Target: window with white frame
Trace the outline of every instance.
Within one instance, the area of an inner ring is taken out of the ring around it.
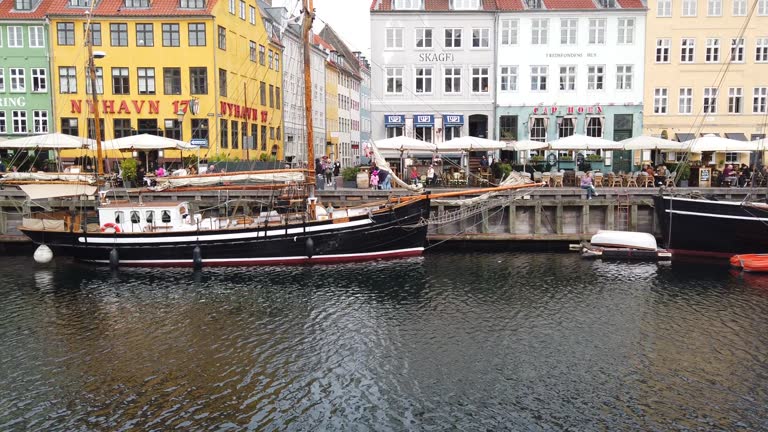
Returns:
[[[48,120],[48,111],[42,110],[33,110],[33,133],[49,133]]]
[[[462,69],[459,67],[445,67],[444,70],[444,93],[449,94],[457,94],[461,92]]]
[[[589,37],[588,44],[605,44],[606,19],[589,19]]]
[[[531,66],[531,91],[547,91],[547,84],[548,66]]]
[[[244,1],[242,0],[240,0],[239,5],[239,18],[244,21],[245,19],[246,21],[246,5]]]
[[[32,92],[47,92],[47,74],[46,69],[42,68],[32,68],[31,70]]]
[[[60,93],[65,94],[77,93],[76,67],[59,67],[59,83]]]
[[[761,113],[768,113],[768,87],[757,87],[753,89],[753,108],[752,112],[756,114]]]
[[[732,12],[733,16],[746,16],[747,6],[747,1],[745,0],[733,0],[733,10]]]
[[[756,39],[756,47],[755,62],[761,63],[768,62],[768,37],[761,37]]]
[[[385,49],[403,49],[403,28],[386,28],[385,31],[386,35],[385,42]]]
[[[27,112],[23,110],[12,110],[12,125],[13,133],[19,134],[28,132],[27,117]]]
[[[706,114],[713,114],[717,113],[717,88],[704,88],[703,111]]]
[[[657,39],[656,46],[656,54],[655,63],[670,63],[670,55],[671,39]]]
[[[604,127],[603,129],[604,117],[588,117],[586,120],[586,135],[590,137],[595,137],[602,138]]]
[[[758,0],[757,7],[757,14],[761,16],[765,16],[768,15],[768,0]]]
[[[697,14],[697,0],[682,0],[682,17],[695,17]]]
[[[490,29],[486,28],[472,29],[472,48],[488,48],[489,46]]]
[[[707,13],[708,16],[721,16],[722,14],[722,0],[708,0],[708,4]]]
[[[249,6],[249,23],[253,25],[257,24],[256,23],[256,11],[255,7],[251,6]]]
[[[103,94],[104,90],[103,83],[103,67],[95,67],[96,82],[95,80],[97,94]],[[91,94],[93,87],[93,80],[91,80],[90,74],[86,74],[86,94]]]
[[[548,29],[549,19],[531,19],[532,28],[531,43],[533,45],[546,45],[548,42]]]
[[[716,38],[708,38],[706,43],[705,56],[705,62],[710,63],[718,63],[720,56],[720,40]]]
[[[433,91],[433,68],[416,68],[415,73],[415,89],[416,93],[422,93],[431,94]]]
[[[657,0],[657,17],[671,17],[672,4],[672,0]]]
[[[695,39],[691,38],[682,38],[681,41],[681,54],[680,63],[693,63],[695,56]]]
[[[423,9],[423,0],[394,0],[394,9],[399,10],[419,10]]]
[[[451,6],[450,4],[452,10],[480,10],[481,0],[451,0]]]
[[[535,117],[530,119],[533,123],[530,127],[530,140],[544,142],[547,140],[547,119],[540,117]]]
[[[403,94],[403,80],[404,68],[400,67],[386,67],[386,94]]]
[[[679,99],[678,110],[679,114],[692,114],[693,110],[693,88],[679,88]]]
[[[23,28],[20,26],[7,26],[7,46],[10,48],[19,48],[23,47]]]
[[[635,23],[635,18],[618,18],[618,44],[630,44],[634,43]]]
[[[517,91],[518,71],[518,66],[502,66],[500,69],[500,89],[504,92],[508,92]]]
[[[41,48],[45,47],[45,43],[44,28],[41,26],[32,26],[28,28],[29,44],[29,48]]]
[[[605,66],[601,65],[589,65],[588,68],[588,90],[604,90],[605,73],[604,75]]]
[[[445,38],[444,48],[461,48],[462,44],[462,29],[458,28],[446,28],[444,31]]]
[[[6,115],[5,111],[0,111],[0,133],[4,133],[3,134],[7,133],[7,122]]]
[[[229,0],[229,13],[233,15],[235,14],[236,10],[236,5],[235,0]]]
[[[654,91],[654,114],[667,114],[668,98],[668,88],[655,88]]]
[[[0,92],[4,92],[5,90],[5,72],[3,68],[0,68]]]
[[[631,90],[633,87],[633,65],[617,65],[617,71],[616,75],[617,79],[616,84],[617,82],[616,89],[619,90]]]
[[[472,67],[472,93],[489,93],[489,67]]]
[[[739,114],[743,112],[743,88],[729,88],[728,112],[732,114]]]
[[[9,72],[10,90],[11,93],[21,93],[26,92],[25,69],[21,68],[9,68]]]
[[[561,26],[561,39],[560,41],[561,45],[573,45],[577,44],[578,23],[578,19],[574,18],[563,18],[560,20]]]
[[[501,44],[507,46],[513,45],[517,45],[518,41],[519,21],[515,19],[506,19],[501,21]]]
[[[433,28],[417,28],[416,31],[415,44],[416,48],[433,48]]]
[[[563,138],[568,137],[573,135],[575,131],[575,123],[577,119],[573,117],[565,117],[561,118],[558,118],[558,138]]]
[[[137,72],[138,80],[138,84],[139,94],[156,94],[155,75],[155,68],[138,68]]]
[[[744,38],[731,38],[731,54],[730,56],[731,62],[741,63],[744,62]]]
[[[577,67],[574,65],[564,65],[559,67],[560,73],[560,91],[574,91],[576,84],[576,71]]]

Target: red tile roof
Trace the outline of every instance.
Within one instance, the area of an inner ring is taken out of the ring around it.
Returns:
[[[497,5],[499,10],[506,11],[517,11],[524,10],[523,3],[522,5],[522,0],[497,0]]]
[[[314,43],[322,48],[326,49],[330,51],[335,51],[335,48],[330,44],[319,36],[319,35],[315,34],[314,37]]]
[[[544,10],[562,10],[585,9],[600,9],[593,0],[542,0],[545,6]],[[483,10],[488,11],[518,11],[527,10],[524,4],[524,0],[483,0]],[[445,12],[450,11],[449,4],[449,0],[424,0],[425,4],[424,10],[428,12]],[[372,0],[370,10],[373,11],[393,11],[393,0]],[[616,0],[622,9],[647,9],[641,0]]]
[[[642,0],[617,0],[620,6],[624,9],[646,9],[646,7],[643,3]]]
[[[208,16],[212,15],[212,10],[218,0],[206,0],[206,7],[202,9],[194,9],[180,8],[180,0],[151,0],[149,8],[124,8],[124,0],[100,0],[94,9],[93,16],[194,16]],[[86,8],[68,6],[67,0],[54,0],[48,10],[46,14],[56,16],[69,15],[84,16],[84,12]]]
[[[449,0],[424,0],[424,11],[432,12],[439,11],[450,11],[450,7]],[[390,11],[394,10],[392,6],[393,0],[372,0],[370,11]],[[497,8],[496,4],[498,0],[482,0],[482,10],[489,11],[495,11]]]
[[[592,0],[543,0],[546,10],[556,10],[579,9],[597,9],[595,2]]]
[[[14,10],[15,1],[11,0],[7,0],[3,1],[0,1],[0,19],[17,19],[21,20],[36,19],[44,19],[50,6],[50,4],[58,0],[42,0],[36,8],[30,11],[20,11]]]

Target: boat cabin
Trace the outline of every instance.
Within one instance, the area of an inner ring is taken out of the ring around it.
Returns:
[[[102,232],[147,232],[159,230],[182,231],[197,229],[193,221],[194,217],[190,212],[190,206],[188,202],[175,202],[152,202],[140,204],[126,202],[110,203],[101,205],[98,210],[99,222]]]

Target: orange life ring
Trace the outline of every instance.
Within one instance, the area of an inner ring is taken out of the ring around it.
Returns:
[[[110,223],[105,223],[100,229],[102,233],[106,232],[107,229],[112,228],[116,233],[120,233],[122,231],[121,230],[120,226],[114,223],[108,222]]]

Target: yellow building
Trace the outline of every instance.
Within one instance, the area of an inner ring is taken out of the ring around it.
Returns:
[[[326,52],[327,58],[325,64],[325,99],[326,133],[326,148],[325,155],[337,158],[340,156],[339,149],[340,138],[339,133],[339,106],[338,102],[340,73],[337,65],[334,61],[336,53],[331,45],[315,34],[314,38],[315,42],[322,50]]]
[[[649,0],[646,36],[646,54],[644,107],[644,131],[648,134],[661,135],[681,141],[711,133],[742,140],[751,140],[765,136],[768,117],[768,31],[768,3],[764,0],[737,0],[733,1],[711,0]],[[704,163],[714,162],[721,169],[725,163],[748,163],[748,154],[736,153],[706,153],[701,156]]]
[[[282,59],[279,41],[270,22],[264,20],[254,0],[127,0],[123,2],[99,2],[93,10],[92,30],[93,50],[104,53],[103,59],[96,56],[98,98],[103,140],[134,134],[149,133],[183,140],[202,146],[201,154],[205,159],[224,154],[233,159],[256,159],[263,155],[273,155],[282,159]],[[74,135],[94,137],[90,90],[90,79],[86,80],[85,20],[88,0],[71,0],[52,6],[49,10],[54,81],[54,110],[58,131]],[[159,155],[155,152],[144,156],[153,164]],[[248,136],[254,137],[253,148],[246,145]],[[176,156],[166,152],[165,158]]]

